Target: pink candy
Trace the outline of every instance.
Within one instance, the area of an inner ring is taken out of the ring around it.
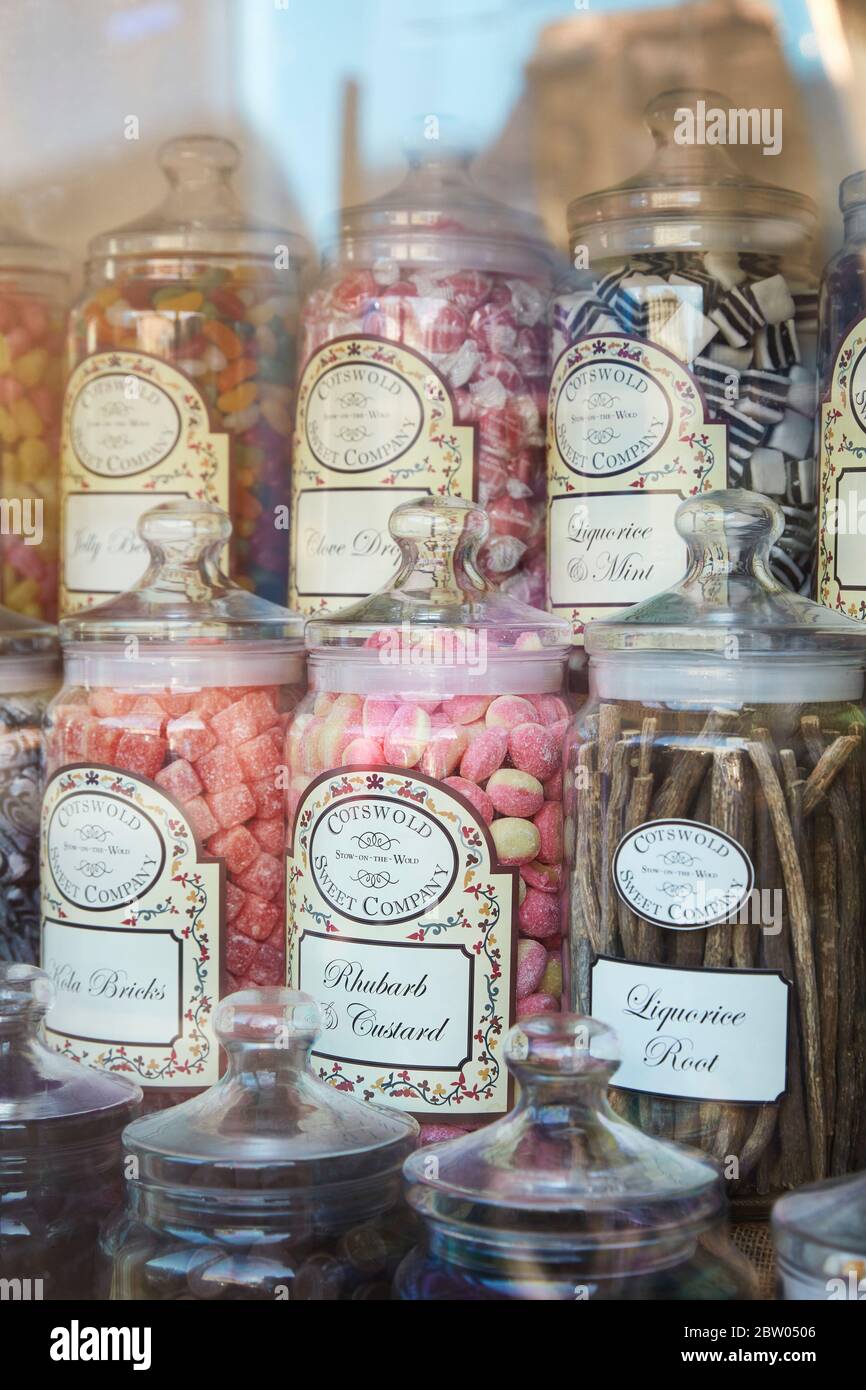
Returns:
[[[463,756],[460,765],[460,776],[474,782],[484,782],[501,766],[507,751],[507,733],[500,729],[488,729],[473,739]]]
[[[488,727],[510,731],[520,724],[532,720],[537,716],[535,710],[528,700],[520,696],[502,695],[493,700],[486,710],[485,721]]]
[[[560,769],[562,744],[548,728],[537,722],[527,722],[515,725],[510,731],[508,747],[511,760],[515,766],[544,782]]]
[[[559,901],[554,895],[529,887],[519,911],[519,923],[521,932],[530,937],[537,939],[542,939],[558,934],[561,929],[561,915]]]
[[[516,991],[518,1000],[534,994],[543,976],[547,965],[547,952],[541,942],[532,940],[521,940],[518,944],[517,956]]]
[[[540,810],[544,802],[544,790],[542,784],[534,777],[517,769],[499,769],[489,778],[486,790],[495,808],[502,816],[521,817],[532,817]]]
[[[475,809],[488,826],[494,818],[494,808],[491,800],[487,793],[473,782],[461,776],[445,777],[444,784],[459,792]]]

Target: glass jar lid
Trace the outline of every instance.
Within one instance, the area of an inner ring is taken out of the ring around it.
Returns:
[[[390,1205],[383,1193],[386,1178],[395,1176],[417,1139],[418,1125],[410,1116],[353,1097],[315,1077],[308,1068],[309,1053],[323,1026],[316,1005],[309,996],[292,990],[272,987],[238,992],[223,999],[214,1013],[214,1030],[226,1054],[227,1070],[220,1080],[202,1094],[175,1107],[140,1118],[124,1132],[124,1148],[137,1159],[141,1185],[203,1194],[218,1204],[221,1190],[233,1200],[266,1201],[307,1207],[328,1188],[345,1190],[334,1195],[334,1204]]]
[[[438,130],[434,138],[426,138],[423,127],[417,139],[408,141],[406,154],[410,169],[401,184],[370,202],[340,209],[337,235],[325,238],[323,253],[330,260],[338,253],[349,259],[368,260],[371,252],[403,262],[435,262],[471,267],[550,274],[553,255],[539,218],[486,196],[470,175],[473,153]]]
[[[327,661],[326,688],[362,693],[393,687],[401,690],[446,689],[448,694],[489,689],[484,679],[495,669],[509,691],[560,688],[563,663],[570,649],[569,623],[523,603],[491,585],[482,577],[476,558],[490,531],[487,513],[478,504],[459,498],[426,497],[401,504],[390,514],[389,531],[402,553],[397,576],[376,593],[334,614],[309,619],[305,636],[313,670]]]
[[[239,148],[230,140],[209,135],[183,135],[165,142],[158,152],[158,162],[169,186],[163,201],[136,220],[94,237],[88,245],[89,260],[142,256],[153,257],[187,255],[249,256],[269,260],[272,266],[281,250],[287,261],[286,268],[300,275],[309,257],[309,247],[301,236],[247,217],[230,182],[240,160]]]
[[[715,1225],[726,1210],[722,1179],[717,1165],[705,1155],[647,1136],[613,1112],[605,1092],[619,1062],[613,1031],[593,1019],[567,1014],[548,1014],[526,1019],[511,1029],[504,1042],[504,1059],[520,1090],[511,1113],[472,1134],[413,1153],[403,1165],[410,1205],[446,1234],[458,1261],[461,1250],[498,1249],[515,1259],[559,1252],[618,1250],[636,1269],[667,1262],[691,1249],[697,1235]]]
[[[233,530],[228,517],[217,505],[187,498],[163,503],[145,512],[138,521],[138,533],[149,551],[148,569],[133,587],[112,599],[64,618],[58,627],[70,678],[80,674],[73,665],[76,658],[88,658],[87,678],[95,682],[134,686],[138,668],[160,665],[159,680],[182,679],[186,666],[195,667],[194,679],[202,680],[202,664],[211,666],[209,683],[221,685],[278,684],[286,678],[278,659],[303,653],[303,617],[246,591],[221,571],[219,559]]]
[[[574,199],[567,208],[568,228],[572,242],[585,242],[596,255],[654,247],[659,251],[703,247],[700,230],[704,222],[733,224],[735,250],[783,249],[813,235],[818,214],[812,201],[801,193],[750,179],[727,148],[744,140],[757,141],[772,133],[753,126],[760,113],[737,109],[723,94],[708,90],[683,88],[664,92],[648,103],[643,118],[656,146],[653,157],[643,170],[618,185]],[[709,249],[723,250],[717,230]]]
[[[0,224],[0,275],[22,271],[29,274],[57,276],[62,282],[64,289],[69,277],[69,265],[66,257],[58,248],[31,237],[9,222],[2,220]]]
[[[771,1212],[774,1244],[783,1271],[825,1283],[829,1280],[848,1279],[853,1275],[853,1292],[842,1291],[842,1296],[862,1299],[866,1286],[866,1172],[806,1186],[779,1199]]]
[[[595,621],[587,627],[586,646],[603,695],[627,699],[692,700],[730,696],[774,702],[857,699],[862,690],[866,650],[866,627],[781,586],[771,572],[768,552],[785,527],[782,510],[775,501],[741,488],[702,493],[681,503],[674,522],[689,551],[686,576],[672,587],[608,619]]]
[[[60,652],[57,629],[47,623],[19,614],[0,605],[0,694],[31,691],[49,688],[60,675]]]
[[[47,1048],[38,1036],[42,1018],[52,1008],[55,992],[47,974],[34,966],[0,961],[0,1158],[11,1152],[36,1151],[51,1142],[45,1130],[62,1126],[63,1142],[96,1137],[101,1130],[120,1129],[141,1102],[141,1089],[122,1076],[86,1067]]]

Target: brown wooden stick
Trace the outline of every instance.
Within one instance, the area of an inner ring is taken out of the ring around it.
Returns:
[[[826,1150],[825,1100],[820,1055],[820,1029],[817,986],[812,940],[812,926],[802,873],[783,793],[770,756],[763,742],[751,739],[746,746],[764,793],[773,827],[788,900],[794,958],[796,968],[805,1073],[810,1149],[813,1176],[818,1179],[824,1174]]]
[[[839,969],[838,952],[839,925],[837,912],[836,849],[831,816],[826,810],[819,810],[813,820],[816,942],[816,963],[820,997],[822,1066],[827,1096],[828,1134],[832,1137],[835,1130],[837,1098],[836,1075],[836,1060],[838,1040]]]
[[[859,747],[859,740],[856,736],[837,737],[820,755],[807,780],[803,798],[803,817],[811,815],[826,796],[829,789],[853,753]]]

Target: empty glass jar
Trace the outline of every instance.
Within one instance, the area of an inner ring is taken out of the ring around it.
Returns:
[[[309,1050],[322,1025],[314,1003],[306,996],[279,988],[231,994],[217,1008],[215,1027],[226,1054],[227,1071],[209,1091],[170,1110],[144,1118],[125,1129],[123,1148],[136,1176],[127,1184],[126,1208],[106,1228],[102,1248],[110,1264],[110,1297],[115,1300],[162,1300],[357,1301],[389,1298],[392,1273],[412,1241],[411,1225],[401,1202],[400,1169],[416,1141],[417,1126],[410,1118],[368,1104],[314,1078],[307,1068]]]
[[[394,1292],[405,1301],[565,1301],[724,1300],[754,1297],[752,1276],[726,1237],[723,1184],[717,1166],[705,1157],[644,1135],[612,1111],[605,1092],[618,1064],[612,1032],[591,1019],[566,1014],[531,1017],[516,1025],[504,1040],[504,1058],[519,1088],[515,1107],[508,1116],[469,1136],[417,1152],[405,1164],[408,1200],[423,1221],[423,1240],[398,1269]]]
[[[89,1069],[49,1051],[39,1039],[40,1023],[51,1002],[52,986],[43,972],[31,966],[0,961],[0,1269],[5,1297],[21,1300],[78,1300],[95,1298],[95,1259],[99,1224],[120,1201],[123,1187],[120,1136],[124,1126],[138,1108],[142,1091],[129,1081]]]
[[[837,1179],[805,1187],[780,1199],[774,1206],[772,1216],[773,1236],[777,1259],[780,1298],[788,1300],[864,1301],[866,1297],[866,1174],[860,1173],[853,1177]]]

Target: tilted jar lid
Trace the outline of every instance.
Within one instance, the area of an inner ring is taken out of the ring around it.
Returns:
[[[54,1002],[54,990],[47,974],[36,967],[20,963],[0,962],[0,1163],[9,1152],[36,1151],[51,1144],[51,1134],[62,1135],[58,1142],[75,1142],[95,1138],[106,1129],[119,1131],[139,1106],[142,1094],[140,1088],[124,1077],[84,1066],[47,1048],[38,1036],[42,1019]]]
[[[338,254],[364,262],[374,246],[397,261],[447,263],[456,266],[550,275],[553,255],[540,218],[502,203],[484,194],[469,173],[474,153],[465,144],[439,128],[435,138],[425,138],[424,124],[407,143],[408,174],[399,185],[369,202],[340,209],[337,233],[324,239],[323,254],[327,260]]]
[[[690,700],[738,698],[781,703],[857,699],[862,690],[866,650],[866,627],[781,586],[769,568],[769,551],[784,529],[784,515],[776,502],[741,488],[702,493],[681,503],[674,522],[688,549],[688,569],[681,582],[609,619],[595,621],[587,627],[586,645],[602,696],[625,699]]]
[[[854,1273],[854,1296],[862,1299],[866,1286],[866,1172],[806,1186],[785,1195],[775,1203],[772,1213],[773,1240],[782,1271],[824,1283],[831,1279],[845,1278]]]
[[[237,1201],[274,1199],[307,1206],[326,1188],[343,1187],[347,1203],[352,1189],[367,1189],[374,1204],[386,1177],[395,1173],[417,1139],[418,1125],[410,1116],[356,1098],[318,1079],[308,1068],[309,1053],[323,1026],[316,1005],[308,995],[287,989],[271,987],[238,992],[222,999],[214,1014],[214,1029],[227,1057],[227,1071],[209,1090],[177,1106],[142,1117],[126,1128],[123,1147],[138,1159],[138,1176],[142,1185],[205,1193],[218,1203],[221,1191]]]
[[[169,186],[163,201],[136,220],[92,238],[88,248],[88,260],[101,260],[119,257],[168,257],[180,255],[252,256],[274,263],[282,247],[288,270],[300,275],[311,253],[306,241],[297,234],[248,218],[230,182],[241,155],[233,141],[210,135],[183,135],[162,144],[157,159]]]
[[[511,1029],[504,1042],[504,1058],[519,1087],[515,1108],[502,1119],[453,1141],[424,1148],[409,1157],[404,1166],[409,1204],[435,1226],[444,1228],[456,1253],[462,1246],[500,1248],[510,1258],[531,1258],[532,1251],[632,1251],[635,1266],[642,1268],[690,1249],[697,1234],[715,1225],[726,1211],[722,1179],[716,1163],[707,1156],[646,1135],[613,1112],[605,1092],[619,1062],[613,1031],[595,1020],[565,1013],[529,1017]]]
[[[818,213],[811,199],[798,192],[751,179],[723,143],[709,142],[708,132],[715,141],[716,122],[747,119],[749,112],[737,109],[725,95],[709,90],[683,88],[663,92],[648,103],[643,117],[657,148],[649,163],[637,174],[615,186],[577,198],[569,204],[567,215],[570,241],[587,243],[591,254],[608,254],[653,248],[660,252],[691,249],[780,250],[813,236]],[[719,240],[722,223],[730,223],[733,236],[730,248]],[[703,223],[718,224],[714,239],[700,240]]]
[[[488,691],[492,669],[510,692],[560,689],[565,660],[571,648],[569,623],[523,603],[487,583],[478,569],[477,557],[490,529],[487,514],[478,504],[459,498],[426,497],[401,504],[390,514],[389,529],[403,556],[396,577],[374,594],[336,613],[309,619],[304,633],[313,671],[326,662],[325,688],[361,693],[392,688],[405,691],[440,690],[451,693]]]
[[[67,258],[58,248],[31,237],[4,219],[0,224],[0,277],[19,270],[34,276],[53,276],[58,278],[60,292],[65,291],[69,277],[69,266]]]
[[[0,605],[0,695],[47,689],[57,683],[60,673],[60,652],[57,629],[50,624],[19,614]]]

